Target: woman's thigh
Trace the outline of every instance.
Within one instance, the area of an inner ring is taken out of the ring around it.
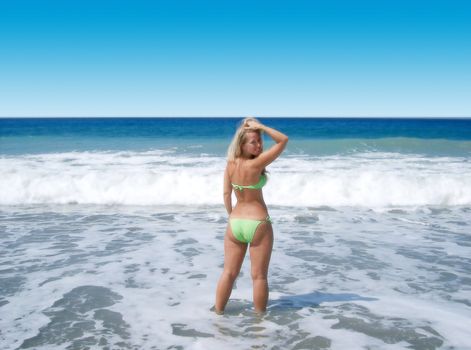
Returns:
[[[273,244],[273,231],[271,223],[266,222],[259,225],[256,232],[253,240],[250,246],[250,255],[252,270],[252,274],[256,276],[262,275],[266,277],[270,260]]]
[[[232,272],[237,274],[240,270],[242,264],[247,250],[247,244],[242,243],[236,240],[233,235],[231,230],[230,225],[228,225],[225,236],[224,241],[224,270]]]

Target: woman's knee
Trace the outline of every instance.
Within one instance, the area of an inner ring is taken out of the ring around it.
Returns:
[[[224,277],[229,280],[233,282],[238,276],[239,272],[239,271],[236,270],[224,269],[223,274]]]
[[[253,281],[262,280],[267,280],[267,272],[257,269],[252,269],[251,274],[252,279]]]

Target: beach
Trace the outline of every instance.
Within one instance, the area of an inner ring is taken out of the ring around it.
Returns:
[[[3,349],[343,349],[471,349],[468,326],[471,320],[471,120],[345,119],[265,118],[261,121],[290,135],[287,151],[270,166],[264,195],[273,223],[275,239],[269,274],[270,297],[267,314],[260,316],[253,312],[249,257],[244,263],[224,316],[212,312],[216,284],[223,267],[223,239],[228,219],[221,200],[226,148],[240,118],[88,119],[5,119],[0,119],[0,340]]]

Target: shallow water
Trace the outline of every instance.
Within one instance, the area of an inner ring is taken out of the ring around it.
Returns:
[[[82,349],[86,348],[121,349],[380,349],[465,349],[471,347],[468,326],[471,322],[471,208],[458,206],[440,207],[392,207],[378,210],[356,207],[270,207],[270,214],[274,220],[275,242],[269,276],[271,292],[268,310],[264,317],[253,313],[251,297],[250,263],[247,257],[224,316],[218,316],[211,312],[215,288],[223,263],[222,242],[226,224],[226,216],[221,206],[138,206],[48,205],[0,206],[0,338],[3,349]]]

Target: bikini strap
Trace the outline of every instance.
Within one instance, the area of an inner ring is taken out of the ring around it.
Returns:
[[[244,187],[245,186],[234,184],[232,182],[232,187],[236,190],[243,191]]]

